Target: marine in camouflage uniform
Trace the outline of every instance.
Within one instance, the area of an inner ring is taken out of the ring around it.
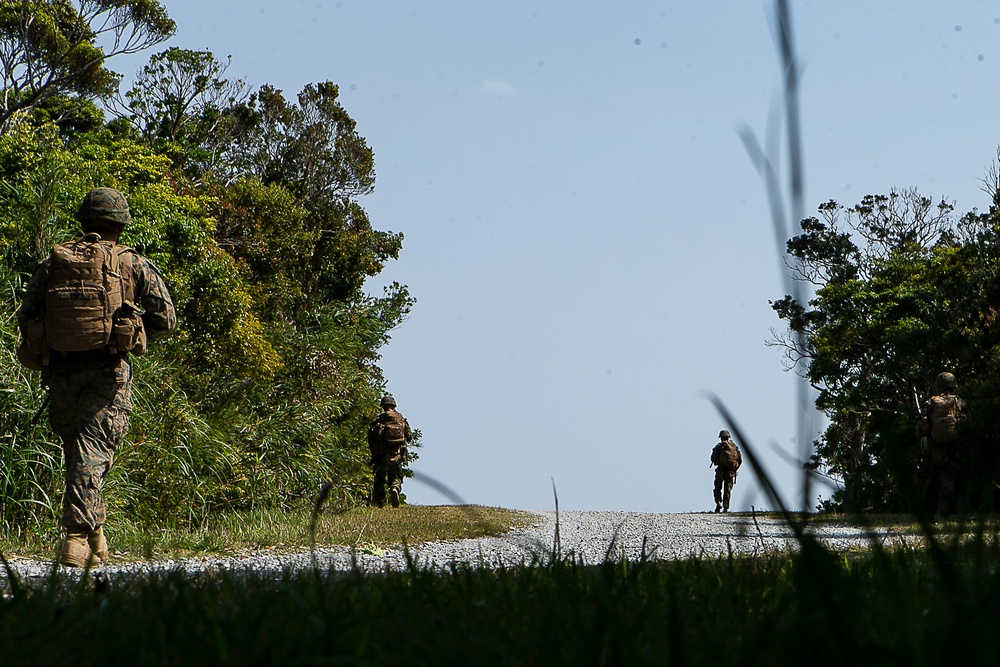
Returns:
[[[108,558],[107,544],[103,529],[106,513],[102,489],[104,479],[112,465],[115,452],[127,433],[131,409],[132,369],[127,354],[112,354],[107,348],[92,351],[62,353],[53,351],[43,371],[43,383],[48,383],[50,395],[49,417],[52,428],[62,439],[66,472],[65,490],[61,523],[67,535],[62,548],[61,560],[65,565],[82,566]],[[131,260],[133,272],[131,300],[142,308],[141,317],[147,340],[162,338],[171,332],[176,324],[175,310],[165,282],[158,270],[150,261],[134,252],[123,254],[123,261]],[[97,232],[102,239],[116,242],[131,218],[124,194],[109,188],[97,188],[87,194],[76,215],[85,233]],[[18,314],[19,323],[42,317],[50,262],[46,259],[37,266],[27,287]]]
[[[928,474],[924,489],[924,509],[929,513],[947,517],[958,510],[959,487],[967,454],[967,448],[962,433],[969,416],[968,404],[954,393],[958,386],[956,377],[951,373],[945,372],[939,374],[935,380],[933,397],[921,406],[916,435],[921,439],[921,447],[928,461]],[[937,438],[932,432],[932,423],[935,417],[935,402],[949,407],[949,412],[954,412],[954,434],[946,438]]]
[[[735,483],[738,470],[742,463],[742,455],[737,445],[731,440],[731,436],[728,430],[722,430],[719,435],[720,441],[712,450],[710,467],[716,466],[714,485],[715,512],[729,512],[732,489]],[[724,450],[730,446],[735,449],[736,465],[729,465],[723,456]]]
[[[386,489],[387,483],[389,488],[389,500],[393,507],[398,507],[400,503],[400,495],[403,482],[403,465],[407,462],[408,452],[407,444],[412,440],[412,431],[404,416],[397,411],[395,399],[390,395],[385,395],[380,402],[383,412],[370,423],[367,439],[371,455],[370,462],[373,468],[373,481],[372,504],[379,507],[384,507],[386,502]],[[386,441],[383,435],[385,425],[390,422],[401,423],[404,441],[400,443],[391,443]]]

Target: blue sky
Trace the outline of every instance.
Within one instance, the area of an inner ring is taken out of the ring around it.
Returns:
[[[394,279],[408,285],[418,304],[383,352],[382,364],[400,409],[425,436],[416,471],[448,486],[466,502],[526,509],[552,509],[554,484],[562,509],[686,512],[712,508],[709,453],[723,424],[705,394],[715,392],[747,430],[781,488],[796,507],[800,473],[785,458],[796,453],[797,377],[783,370],[781,351],[764,345],[780,324],[767,303],[785,293],[763,187],[737,133],[748,126],[763,142],[780,81],[769,3],[736,1],[505,2],[441,1],[167,0],[179,33],[169,44],[233,57],[229,76],[276,86],[292,96],[308,83],[330,80],[340,85],[342,102],[376,154],[377,190],[362,201],[376,228],[404,232],[402,257],[368,285],[373,294]],[[1000,99],[1000,10],[985,0],[926,2],[792,2],[796,44],[802,62],[801,99],[807,214],[829,198],[851,205],[867,195],[910,186],[931,197],[954,200],[960,212],[990,204],[981,183],[997,156]],[[750,472],[743,473],[734,494],[734,509],[769,507]],[[415,479],[404,488],[411,502],[436,505],[449,499]],[[128,75],[146,59],[117,64]]]

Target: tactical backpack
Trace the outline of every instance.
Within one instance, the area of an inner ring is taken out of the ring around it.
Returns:
[[[935,395],[930,398],[930,406],[928,412],[928,419],[930,427],[930,437],[936,443],[942,444],[954,441],[959,438],[958,424],[961,413],[961,405],[960,400],[956,395]]]
[[[384,420],[380,431],[379,438],[383,446],[386,451],[393,451],[406,446],[407,440],[407,422],[398,412],[385,413]]]
[[[731,442],[722,442],[718,457],[718,464],[720,468],[734,471],[738,469],[740,463],[739,459],[738,450],[735,444]]]
[[[134,274],[131,255],[134,251],[129,247],[101,240],[98,234],[89,234],[82,238],[53,246],[48,262],[48,274],[45,286],[43,317],[25,324],[24,336],[29,352],[45,361],[53,350],[59,352],[83,352],[107,348],[112,354],[130,353],[140,355],[146,351],[146,339],[139,308],[134,301]]]
[[[394,457],[405,452],[409,433],[409,427],[404,417],[395,411],[382,413],[371,423],[368,434],[368,444],[373,457],[390,456]]]

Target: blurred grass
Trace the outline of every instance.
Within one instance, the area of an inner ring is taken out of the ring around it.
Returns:
[[[51,582],[26,587],[0,600],[0,652],[4,665],[178,665],[568,665],[867,665],[998,664],[1000,645],[991,640],[1000,609],[1000,550],[995,532],[978,532],[973,539],[942,541],[933,549],[872,550],[848,555],[827,550],[806,539],[798,552],[751,558],[694,558],[677,561],[611,560],[590,567],[569,559],[491,570],[458,565],[442,573],[411,566],[408,571],[375,575],[307,570],[274,575],[162,572],[117,583],[96,594],[92,583]]]
[[[229,555],[258,549],[295,550],[311,545],[310,527],[311,508],[303,508],[294,511],[264,510],[213,517],[198,528],[163,528],[153,531],[120,519],[111,519],[106,527],[113,562],[195,556],[206,554]],[[527,513],[475,505],[417,506],[404,505],[399,508],[356,508],[343,512],[322,512],[318,517],[315,539],[317,545],[360,546],[371,549],[435,541],[501,535],[512,529],[531,525],[536,517]],[[36,538],[18,542],[0,541],[0,549],[5,555],[50,559],[55,545]]]

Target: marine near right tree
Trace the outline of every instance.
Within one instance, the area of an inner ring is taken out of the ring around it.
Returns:
[[[956,216],[953,203],[928,199],[912,189],[867,196],[851,208],[830,200],[818,207],[818,216],[801,221],[801,233],[787,241],[788,264],[796,279],[812,285],[815,293],[804,304],[788,296],[770,303],[788,327],[788,333],[776,333],[770,344],[785,349],[787,364],[817,388],[816,407],[830,420],[806,466],[834,480],[840,488],[823,507],[859,511],[898,511],[918,509],[927,474],[914,432],[919,406],[932,394],[933,382],[943,368],[961,378],[964,397],[972,408],[967,437],[970,477],[965,485],[965,507],[993,507],[1000,425],[1000,311],[1000,179],[994,169],[990,181],[994,204],[988,213]]]

